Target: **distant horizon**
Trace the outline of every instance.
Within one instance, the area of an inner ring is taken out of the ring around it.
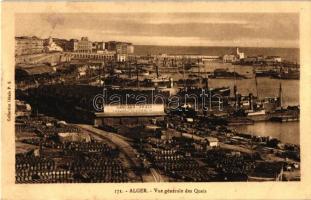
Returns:
[[[115,41],[131,43],[135,46],[150,46],[169,47],[210,47],[229,48],[270,48],[289,49],[300,49],[300,47],[283,47],[265,46],[216,46],[218,45],[210,46],[203,45],[199,46],[183,45],[168,45],[150,44],[136,44],[130,41],[111,40],[103,41],[105,40],[93,40],[95,41],[88,39],[92,42],[104,42]],[[19,36],[14,36],[17,37],[36,37],[44,40],[49,38],[50,37],[45,38],[41,38],[35,35],[30,35],[32,36],[26,35],[21,35]],[[52,35],[52,39],[68,40],[75,39],[79,40],[82,38],[73,38],[67,39],[68,38],[53,37]]]
[[[300,49],[300,47],[268,47],[262,46],[264,47],[252,46],[189,46],[173,45],[151,45],[137,44],[139,45],[133,44],[135,46],[151,46],[168,47],[211,47],[216,48],[214,47],[219,48],[217,47],[222,48],[265,48],[282,49]]]
[[[228,47],[220,46],[168,46],[146,45],[135,45],[135,54],[139,55],[150,54],[157,54],[180,55],[203,55],[222,56],[228,54],[233,54],[236,52],[236,48],[240,48],[240,52],[244,52],[246,56],[279,56],[285,60],[296,62],[299,62],[300,58],[300,48],[291,48],[269,47],[239,47],[235,46],[231,47],[227,46]]]

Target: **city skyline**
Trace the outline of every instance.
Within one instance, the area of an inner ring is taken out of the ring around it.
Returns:
[[[258,13],[254,14],[246,13],[144,13],[102,13],[100,14],[85,14],[81,15],[75,14],[17,14],[15,20],[16,36],[35,36],[43,38],[53,37],[67,39],[79,39],[83,36],[87,36],[92,41],[106,41],[115,40],[131,42],[136,45],[180,46],[229,46],[252,47],[264,47],[299,48],[299,15],[295,13]],[[29,30],[29,26],[34,27]]]

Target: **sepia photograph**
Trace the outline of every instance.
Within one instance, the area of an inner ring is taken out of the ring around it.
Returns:
[[[300,181],[299,83],[300,73],[299,48],[299,13],[114,13],[78,14],[28,13],[15,15],[15,94],[16,98],[15,135],[16,152],[15,173],[16,183],[110,183],[137,182],[222,182],[245,181]]]
[[[189,199],[311,199],[311,193],[308,187],[311,183],[310,168],[311,148],[310,144],[311,102],[310,94],[311,76],[311,25],[311,3],[298,1],[295,5],[290,2],[166,2],[125,2],[121,1],[101,2],[9,2],[1,3],[1,110],[1,185],[0,200],[47,200],[51,199],[80,200]]]

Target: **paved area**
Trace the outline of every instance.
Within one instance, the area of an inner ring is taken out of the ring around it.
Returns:
[[[243,147],[235,145],[225,144],[221,142],[219,142],[219,146],[224,149],[229,149],[235,151],[237,151],[250,154],[254,152],[250,149]],[[193,134],[187,133],[182,133],[182,136],[189,138],[193,138],[195,140],[203,140],[204,138]]]
[[[150,171],[156,183],[157,182],[164,182],[164,181],[161,175],[156,169],[152,168],[151,167]]]
[[[134,168],[138,168],[142,165],[140,161],[137,157],[138,153],[134,148],[132,148],[128,142],[126,137],[122,136],[119,135],[115,133],[109,132],[96,128],[91,125],[79,124],[76,125],[79,126],[79,127],[95,135],[96,136],[103,137],[108,140],[119,148],[121,152],[125,155],[127,160],[129,164],[129,168],[136,169]],[[155,182],[158,182],[158,180],[162,180],[161,175],[157,172],[153,171],[152,170],[150,175],[147,175],[141,177],[141,178],[143,182],[148,181],[150,182],[150,176],[153,177]],[[145,176],[147,180],[145,180]]]

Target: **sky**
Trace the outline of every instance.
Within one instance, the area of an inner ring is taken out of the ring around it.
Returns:
[[[93,14],[77,13],[51,14],[46,13],[42,14],[17,14],[15,20],[15,30],[16,36],[36,36],[42,38],[54,37],[68,39],[74,38],[79,39],[85,35],[92,41],[108,41],[113,40],[131,42],[135,45],[193,46],[224,46],[257,47],[280,47],[284,48],[299,47],[299,14],[293,13],[103,13]]]

